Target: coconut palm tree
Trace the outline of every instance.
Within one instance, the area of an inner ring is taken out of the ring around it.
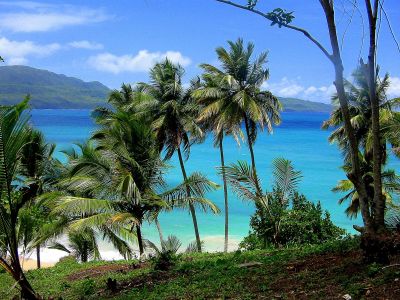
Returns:
[[[73,256],[82,262],[86,262],[92,259],[96,260],[101,259],[101,257],[96,237],[96,231],[90,228],[87,228],[82,232],[69,231],[67,234],[68,242],[68,247],[58,242],[52,244],[47,248],[63,251]]]
[[[238,39],[236,42],[228,41],[229,49],[221,47],[217,48],[216,51],[221,67],[219,68],[209,64],[202,64],[201,66],[205,71],[208,76],[216,78],[219,82],[219,88],[211,88],[202,95],[214,100],[207,105],[203,111],[203,117],[217,115],[221,115],[221,124],[228,124],[227,128],[234,126],[240,126],[243,121],[251,159],[252,169],[256,178],[257,175],[253,146],[256,140],[258,130],[264,131],[265,127],[270,134],[273,130],[272,126],[280,123],[280,115],[281,105],[278,99],[268,91],[262,89],[262,84],[269,78],[269,70],[264,67],[267,60],[267,53],[263,52],[256,59],[252,61],[254,49],[254,44],[250,43],[245,47],[242,39]],[[262,193],[261,189],[258,185],[257,192]]]
[[[141,228],[143,221],[148,219],[163,207],[170,206],[182,208],[190,202],[217,211],[216,205],[203,197],[205,192],[214,188],[215,184],[203,177],[197,178],[190,176],[185,183],[168,192],[158,193],[164,186],[163,174],[165,166],[161,160],[155,138],[151,127],[128,112],[118,110],[99,123],[100,128],[94,133],[92,140],[95,144],[91,143],[81,148],[82,155],[70,155],[77,158],[71,161],[70,177],[64,180],[60,184],[74,195],[49,195],[53,213],[75,221],[69,224],[71,230],[83,230],[87,228],[108,228],[112,230],[117,230],[115,234],[123,238],[135,229],[140,254],[144,254],[144,246]],[[182,191],[190,188],[192,198],[183,197]]]
[[[180,65],[176,65],[167,59],[164,61],[156,64],[150,71],[150,78],[151,80],[149,84],[143,83],[139,85],[141,90],[153,99],[144,103],[142,110],[152,116],[153,120],[152,124],[160,150],[165,150],[165,159],[170,159],[176,151],[177,152],[182,174],[185,182],[188,178],[186,171],[182,151],[184,152],[186,160],[189,156],[191,143],[197,138],[203,136],[203,133],[195,121],[196,116],[198,112],[198,107],[191,98],[189,93],[182,87],[182,78],[184,71]],[[189,207],[193,222],[198,249],[201,252],[201,243],[196,213],[193,204],[189,202]],[[187,192],[187,197],[191,198],[190,190],[188,187]]]
[[[55,150],[55,144],[46,143],[43,135],[38,130],[32,130],[30,134],[30,142],[25,145],[22,152],[20,169],[19,170],[20,179],[18,188],[22,191],[27,202],[24,212],[20,220],[19,228],[20,238],[25,250],[34,237],[39,227],[48,220],[48,212],[45,207],[40,206],[36,202],[36,198],[42,194],[53,190],[57,179],[59,178],[62,167],[58,160],[53,158],[53,154]],[[37,267],[40,268],[40,244],[36,245]]]
[[[92,143],[78,144],[77,149],[73,148],[67,151],[63,151],[67,156],[69,160],[67,165],[57,184],[58,190],[46,193],[40,196],[38,200],[38,204],[46,208],[50,213],[50,222],[45,223],[40,229],[30,245],[31,248],[44,244],[50,247],[55,245],[59,245],[59,238],[65,235],[72,236],[71,244],[75,243],[72,240],[82,241],[83,248],[89,250],[91,246],[88,244],[97,245],[99,239],[104,240],[113,245],[124,258],[128,259],[133,257],[133,253],[127,242],[136,241],[136,235],[128,226],[128,222],[111,222],[110,217],[113,203],[107,203],[103,200],[93,199],[100,190],[95,188],[103,183],[100,179],[104,179],[108,172],[112,163],[107,160],[102,158],[96,150]],[[80,163],[82,168],[86,164],[89,175],[85,175],[81,172],[77,171],[78,175],[74,175],[73,168],[77,168]],[[107,191],[104,187],[103,191]]]
[[[223,77],[214,74],[204,73],[202,77],[202,81],[200,85],[192,94],[193,98],[196,99],[201,108],[197,120],[202,127],[204,132],[213,131],[214,141],[214,146],[219,148],[222,171],[222,175],[224,190],[225,226],[224,252],[228,252],[229,228],[229,215],[228,192],[226,177],[224,171],[225,163],[223,145],[223,140],[225,135],[233,135],[239,145],[241,139],[243,139],[243,134],[240,127],[240,121],[233,118],[234,114],[229,113],[227,107],[231,102],[229,90],[229,85],[225,82]]]
[[[373,199],[374,192],[373,185],[373,162],[371,110],[368,82],[361,68],[359,68],[353,72],[354,83],[346,82],[346,91],[351,119],[356,137],[359,144],[361,161],[361,170],[363,173],[363,181],[366,189]],[[400,99],[387,99],[386,92],[390,84],[389,77],[387,73],[384,78],[376,84],[377,99],[379,99],[380,107],[379,106],[380,114],[381,134],[382,140],[381,144],[383,165],[385,165],[387,158],[387,145],[392,145],[395,154],[398,146],[400,145],[396,129],[400,127],[400,113],[396,111],[400,104]],[[335,95],[332,100],[336,108],[332,112],[329,120],[325,121],[322,126],[323,129],[334,128],[329,137],[330,143],[337,143],[339,147],[343,151],[345,158],[345,164],[342,168],[347,174],[351,172],[350,164],[349,145],[344,129],[342,113],[340,109],[337,105],[337,96]],[[356,216],[360,208],[358,195],[351,180],[346,179],[339,182],[333,191],[338,192],[346,192],[346,195],[339,200],[339,204],[347,200],[351,200],[346,212],[350,217]],[[392,193],[397,193],[398,189],[395,186],[398,181],[398,176],[391,170],[385,170],[382,172],[383,190],[383,195],[389,201]]]
[[[29,115],[26,111],[28,107],[29,98],[19,104],[11,107],[1,106],[0,109],[0,230],[4,237],[4,244],[5,252],[0,258],[0,266],[4,268],[14,279],[19,285],[21,289],[21,295],[23,299],[37,299],[39,298],[28,281],[21,267],[18,250],[18,217],[20,216],[21,210],[28,202],[29,198],[25,196],[23,192],[16,191],[14,184],[18,177],[18,173],[21,163],[21,154],[26,144],[30,142],[31,130],[28,125]]]

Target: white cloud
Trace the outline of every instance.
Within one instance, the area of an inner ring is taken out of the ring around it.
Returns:
[[[262,87],[269,89],[272,93],[279,95],[277,96],[286,97],[294,97],[298,95],[302,92],[304,91],[304,87],[300,85],[294,80],[290,80],[286,77],[283,77],[280,82],[271,83],[265,82]]]
[[[28,1],[11,1],[13,2],[7,1],[0,1],[0,6],[16,7],[26,9],[37,9],[48,8],[52,6],[51,4],[38,2]]]
[[[387,96],[388,94],[389,99],[392,98],[400,97],[400,78],[398,77],[391,77],[390,80],[390,85],[387,91]]]
[[[330,103],[331,96],[336,92],[334,85],[317,87],[315,86],[304,86],[297,82],[297,80],[289,79],[285,77],[278,82],[267,83],[266,81],[263,85],[263,88],[270,90],[274,94],[281,97],[294,97],[306,100],[314,101],[319,102]]]
[[[110,72],[116,74],[123,72],[145,72],[149,70],[155,63],[160,61],[165,58],[169,58],[172,62],[181,64],[183,66],[188,66],[191,62],[190,58],[183,56],[180,52],[176,51],[158,52],[150,52],[147,50],[141,50],[135,55],[125,55],[119,56],[109,53],[105,53],[99,54],[95,56],[90,57],[88,61],[89,65],[96,69],[101,71]]]
[[[87,40],[84,40],[80,41],[75,41],[71,42],[68,44],[70,47],[82,49],[93,50],[99,50],[104,48],[102,44],[88,41]]]
[[[7,64],[26,64],[28,60],[27,57],[31,56],[40,57],[48,56],[61,49],[61,47],[58,43],[46,44],[38,44],[34,42],[30,41],[13,41],[8,39],[4,37],[0,37],[0,43],[1,55],[5,60]]]
[[[0,29],[16,32],[41,32],[55,30],[68,26],[79,25],[101,22],[111,18],[101,9],[91,9],[77,6],[65,5],[57,5],[45,4],[37,2],[31,2],[18,1],[14,2],[0,2],[0,6],[7,6],[15,9],[12,11],[0,14]]]

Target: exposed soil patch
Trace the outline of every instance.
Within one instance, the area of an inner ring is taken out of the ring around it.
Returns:
[[[393,279],[391,284],[386,283],[382,284],[382,278],[386,276],[379,266],[375,275],[368,277],[368,266],[364,263],[361,251],[354,251],[344,254],[335,254],[313,255],[304,260],[289,263],[285,266],[286,274],[271,284],[270,289],[277,298],[282,297],[286,299],[343,299],[344,294],[350,294],[353,299],[400,299],[400,279]],[[399,257],[392,257],[392,262],[397,261]]]
[[[143,268],[148,266],[148,264],[142,263],[140,264],[111,264],[84,269],[74,273],[73,273],[66,277],[68,281],[73,281],[102,276],[107,273],[119,272],[123,273],[136,269]]]

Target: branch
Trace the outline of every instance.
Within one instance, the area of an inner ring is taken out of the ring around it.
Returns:
[[[13,275],[13,270],[12,268],[5,259],[2,259],[4,258],[0,256],[0,266],[14,278],[15,278],[14,273]]]
[[[279,25],[302,33],[313,43],[319,48],[330,61],[333,61],[332,55],[328,52],[324,46],[318,41],[306,30],[302,28],[288,24],[280,23]],[[258,10],[242,5],[236,3],[231,1],[225,0],[216,0],[216,1],[229,5],[248,11],[261,16],[270,21],[272,22],[275,21],[266,14]]]
[[[395,43],[399,52],[400,52],[400,46],[393,29],[387,13],[384,7],[380,0],[379,3],[379,4],[385,16],[386,20],[387,21],[390,32]]]

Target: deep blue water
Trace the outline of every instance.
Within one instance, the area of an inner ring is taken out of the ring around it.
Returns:
[[[336,203],[340,196],[330,191],[340,179],[344,179],[345,175],[340,168],[342,161],[341,155],[336,146],[329,144],[327,140],[329,133],[320,129],[322,122],[328,118],[328,114],[320,113],[299,113],[291,112],[282,114],[282,124],[274,129],[274,134],[259,133],[255,148],[255,154],[258,172],[263,184],[264,189],[269,189],[271,185],[271,163],[273,158],[282,157],[292,160],[295,168],[302,171],[303,177],[299,190],[307,196],[311,201],[321,201],[323,208],[329,211],[334,222],[338,225],[350,231],[353,224],[359,224],[361,220],[349,220],[344,213],[345,206],[340,206]],[[48,141],[56,143],[59,150],[71,147],[72,143],[84,141],[94,129],[89,110],[32,110],[32,123],[42,131]],[[222,183],[216,172],[216,168],[219,164],[219,150],[213,147],[212,137],[208,137],[204,144],[192,146],[190,157],[186,164],[187,172],[201,171],[214,181]],[[249,231],[249,219],[254,209],[253,204],[243,202],[230,193],[229,197],[230,205],[230,233],[232,240],[239,240]],[[162,215],[160,219],[165,235],[175,234],[185,243],[194,240],[193,228],[190,215],[183,210]],[[223,214],[217,216],[198,212],[200,233],[210,248],[223,248],[220,239],[224,232],[224,221]],[[226,163],[251,159],[245,144],[238,147],[235,141],[228,137],[225,141],[224,146]],[[182,176],[178,164],[177,158],[173,157],[170,163],[173,167],[166,176],[169,184],[173,185],[182,181]],[[223,191],[221,189],[207,196],[223,209]],[[147,226],[144,231],[146,238],[157,241],[157,234],[153,226]],[[390,166],[398,169],[400,165],[399,160],[391,159]],[[61,153],[57,153],[57,157],[64,161],[65,159]]]

